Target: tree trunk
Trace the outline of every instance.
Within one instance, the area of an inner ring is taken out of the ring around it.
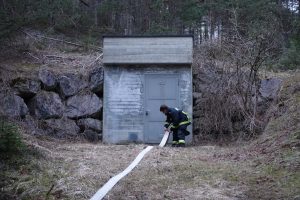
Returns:
[[[204,27],[205,27],[205,32],[204,30],[205,37],[204,35],[205,40],[207,40],[209,36],[208,33],[208,24],[206,20]]]
[[[98,0],[95,0],[94,5],[94,24],[97,28],[98,24]]]
[[[199,44],[201,44],[203,39],[202,36],[202,24],[201,22],[198,29],[199,31]]]

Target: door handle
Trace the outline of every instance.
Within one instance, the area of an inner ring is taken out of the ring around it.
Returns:
[[[145,115],[148,116],[150,111],[148,110],[146,110]]]

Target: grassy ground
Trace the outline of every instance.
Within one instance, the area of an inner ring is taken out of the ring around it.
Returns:
[[[155,148],[147,155],[136,169],[117,184],[105,199],[291,199],[300,194],[300,175],[299,170],[278,166],[273,162],[265,162],[266,157],[258,151],[250,150],[245,147],[232,147],[200,146],[181,149],[168,147],[164,148]],[[1,177],[1,199],[88,199],[110,178],[126,168],[133,159],[145,146],[141,145],[110,145],[79,143],[64,143],[57,141],[49,141],[34,139],[29,136],[26,138],[32,150],[28,151],[25,158],[14,158],[8,163],[2,163]],[[283,152],[291,155],[282,155],[286,159],[295,156],[294,152]],[[299,153],[297,159],[299,160]]]
[[[110,146],[97,144],[81,143],[65,143],[53,140],[47,141],[38,139],[25,135],[25,140],[28,145],[26,152],[22,155],[13,158],[9,160],[1,160],[1,169],[0,173],[2,194],[0,199],[88,199],[94,193],[96,189],[113,175],[117,173],[125,167],[134,157],[138,152],[142,150],[142,146],[129,145],[127,146]]]

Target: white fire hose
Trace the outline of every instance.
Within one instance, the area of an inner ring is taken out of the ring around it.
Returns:
[[[147,152],[148,153],[153,147],[154,146],[148,146],[142,151],[141,151],[135,159],[125,170],[113,177],[104,185],[98,190],[90,200],[99,200],[103,199],[108,192],[113,188],[113,186],[117,184],[119,180],[120,180],[132,171],[138,164],[143,158]],[[164,147],[168,139],[170,133],[169,131],[165,131],[164,135],[159,145],[159,147]]]

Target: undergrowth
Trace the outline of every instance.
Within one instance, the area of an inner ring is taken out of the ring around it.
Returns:
[[[0,156],[4,158],[8,157],[6,156],[11,156],[17,153],[18,153],[24,149],[24,145],[21,139],[18,127],[14,124],[3,119],[0,119]]]

